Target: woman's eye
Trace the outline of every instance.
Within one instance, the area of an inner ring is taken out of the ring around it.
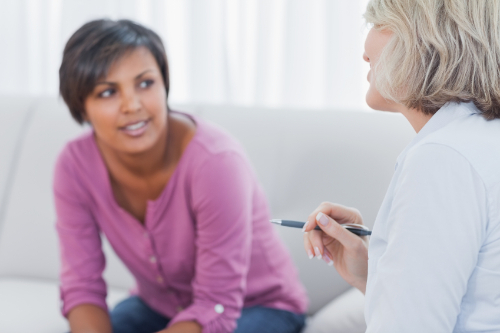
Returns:
[[[115,90],[110,88],[105,90],[100,93],[99,94],[98,96],[102,98],[106,98],[112,96],[110,95],[114,94]]]
[[[146,88],[152,85],[155,82],[152,80],[145,80],[143,81],[139,84],[140,88]]]

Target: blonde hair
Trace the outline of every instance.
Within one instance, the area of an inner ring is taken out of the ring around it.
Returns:
[[[367,22],[373,24],[375,29],[390,30],[394,36],[384,49],[376,67],[376,87],[384,97],[402,104],[409,108],[416,108],[427,114],[433,114],[448,102],[466,102],[473,101],[487,119],[500,118],[500,0],[370,0],[365,15]]]

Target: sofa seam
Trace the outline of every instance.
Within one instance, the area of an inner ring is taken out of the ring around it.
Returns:
[[[21,124],[20,130],[15,140],[14,148],[12,156],[11,162],[8,168],[6,183],[0,203],[0,240],[1,238],[4,226],[4,221],[7,214],[7,209],[9,204],[10,198],[10,194],[14,185],[15,177],[19,163],[22,153],[22,149],[24,145],[27,135],[30,123],[35,113],[36,109],[37,102],[40,100],[37,97],[29,107]]]

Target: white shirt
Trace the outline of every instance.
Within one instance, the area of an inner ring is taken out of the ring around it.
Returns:
[[[368,328],[367,333],[394,333],[500,332],[500,119],[489,121],[483,118],[472,103],[448,103],[435,114],[398,158],[395,173],[376,220],[369,246],[368,278],[365,313]]]

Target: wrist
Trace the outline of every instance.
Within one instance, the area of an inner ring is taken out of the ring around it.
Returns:
[[[354,283],[351,284],[352,286],[360,291],[365,295],[366,291],[367,280],[362,280],[362,281],[358,281]]]

